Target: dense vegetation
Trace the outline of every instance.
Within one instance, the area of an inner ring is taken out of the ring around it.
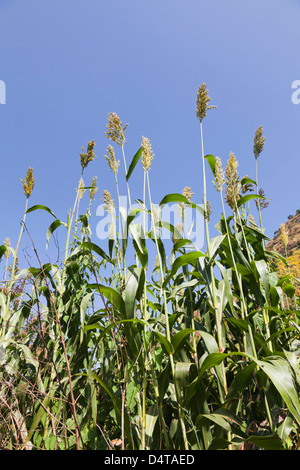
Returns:
[[[253,146],[255,178],[240,177],[234,152],[230,154],[224,171],[220,158],[204,154],[203,121],[212,108],[206,87],[203,83],[197,93],[196,116],[199,120],[203,171],[203,205],[193,204],[191,188],[185,187],[182,192],[165,195],[158,208],[152,204],[149,168],[155,161],[149,139],[143,137],[141,145],[127,169],[125,153],[125,127],[114,112],[108,116],[106,136],[113,144],[108,146],[106,159],[115,177],[118,200],[116,206],[108,190],[103,191],[104,206],[111,219],[109,239],[102,243],[92,242],[90,223],[91,207],[98,189],[96,177],[89,186],[83,183],[84,170],[95,158],[93,140],[80,154],[81,173],[73,209],[68,214],[66,221],[59,220],[48,207],[28,204],[35,182],[31,167],[23,180],[26,205],[17,247],[12,248],[8,238],[0,248],[3,270],[0,297],[0,375],[0,449],[151,449],[237,450],[248,449],[297,449],[300,443],[299,296],[299,281],[288,270],[288,263],[284,256],[267,250],[261,212],[268,202],[258,184],[258,163],[265,144],[262,126],[256,129]],[[27,227],[39,211],[47,211],[51,220],[47,234],[48,243],[55,230],[64,230],[66,235],[64,258],[61,263],[42,263],[32,240],[37,266],[22,270],[18,264],[18,253],[24,232],[30,237]],[[205,232],[205,251],[200,251],[190,239],[185,216],[187,209],[202,215]],[[222,216],[217,225],[218,236],[210,237],[210,206],[206,193],[207,180],[212,180],[220,196]],[[120,151],[124,163],[129,209],[126,213],[119,203],[118,169],[120,164],[115,155],[115,148]],[[131,205],[130,184],[137,164],[142,164],[144,173],[143,194],[135,207]],[[160,218],[160,210],[168,203],[177,204],[182,223],[176,226]],[[89,204],[84,213],[80,205],[84,192],[89,192]],[[258,224],[249,212],[251,203],[256,203]],[[287,270],[282,277],[274,267],[279,261]],[[161,237],[162,229],[170,231],[170,243]]]

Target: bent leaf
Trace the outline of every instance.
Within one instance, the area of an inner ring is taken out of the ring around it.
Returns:
[[[126,180],[128,181],[134,169],[142,154],[142,146],[136,153],[133,158],[131,162],[126,176]]]

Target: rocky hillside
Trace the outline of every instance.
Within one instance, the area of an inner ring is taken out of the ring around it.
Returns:
[[[300,250],[300,211],[293,216],[289,216],[288,220],[284,223],[285,229],[287,233],[287,253],[288,257],[293,256],[294,252]],[[281,237],[281,232],[280,227],[274,234],[274,238],[267,245],[267,249],[270,250],[275,251],[281,255],[286,256],[285,246],[283,245]]]
[[[280,260],[276,264],[276,270],[281,277],[291,275],[292,277],[292,284],[294,287],[296,296],[300,298],[300,209],[295,216],[289,216],[287,221],[275,232],[273,240],[268,243],[266,247],[269,251],[274,251],[284,256],[288,262],[288,266]],[[284,228],[286,232],[286,240],[282,234],[281,228]],[[286,244],[286,248],[283,242],[284,240]]]

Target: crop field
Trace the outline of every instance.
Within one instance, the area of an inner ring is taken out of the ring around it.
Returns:
[[[151,168],[159,162],[149,138],[142,136],[135,155],[126,155],[126,125],[116,113],[109,113],[104,133],[108,143],[101,165],[109,165],[112,179],[105,188],[97,186],[97,176],[90,181],[85,178],[85,169],[95,164],[95,140],[90,140],[78,153],[78,179],[74,204],[63,221],[56,217],[50,206],[29,204],[35,185],[35,169],[30,167],[18,188],[24,192],[25,208],[17,245],[12,247],[8,237],[0,247],[1,263],[0,304],[0,447],[5,450],[296,450],[300,445],[300,372],[299,363],[300,341],[299,281],[286,256],[268,250],[262,214],[269,203],[259,185],[259,164],[263,154],[265,142],[264,129],[259,126],[253,136],[253,161],[249,163],[249,174],[255,174],[253,178],[239,174],[239,162],[232,151],[224,161],[205,150],[205,131],[210,125],[210,114],[218,112],[205,84],[201,83],[195,98],[195,118],[199,123],[199,164],[203,197],[201,205],[193,202],[193,188],[186,186],[163,196],[159,204],[153,204],[151,192]],[[34,240],[30,235],[30,223],[41,211],[49,216],[49,227],[45,235],[48,244],[59,230],[65,238],[62,260],[42,263]],[[94,241],[90,225],[91,212],[97,196],[102,198],[108,223],[107,239]],[[219,235],[211,236],[211,209],[207,194],[208,184],[218,191],[221,217],[216,226]],[[36,257],[31,267],[22,267],[18,261],[24,235],[28,236]],[[119,188],[119,167],[125,171],[128,208],[122,206]],[[138,166],[144,170],[139,199],[131,199],[132,185],[136,185],[135,171]],[[202,231],[205,240],[201,250],[190,236],[193,225],[190,215],[202,223],[195,223],[195,228]],[[164,219],[165,210],[170,204],[178,210],[179,223]],[[113,201],[109,184],[113,184],[118,198]],[[284,244],[286,235],[283,226],[281,236]]]

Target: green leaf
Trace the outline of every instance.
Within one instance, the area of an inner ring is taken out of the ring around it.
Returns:
[[[240,182],[242,186],[246,184],[252,184],[256,185],[256,182],[250,178],[249,177],[245,177],[240,181],[242,182]]]
[[[183,399],[185,394],[186,388],[188,385],[190,381],[190,373],[192,368],[193,370],[196,366],[195,365],[188,362],[179,362],[175,364],[174,382],[177,392],[177,397],[181,403]]]
[[[231,432],[231,427],[229,423],[222,416],[212,413],[210,414],[202,414],[198,415],[197,419],[195,424],[197,428],[201,428],[205,422],[203,419],[203,417],[205,421],[206,419],[211,421],[218,425],[222,428],[227,432]]]
[[[165,271],[167,268],[167,258],[164,245],[161,239],[157,234],[156,237],[156,241],[155,238],[154,234],[153,230],[147,234],[150,239],[155,243],[157,242],[158,248],[160,254],[162,265],[163,270]]]
[[[80,308],[80,313],[81,327],[80,338],[80,342],[82,342],[83,338],[84,329],[85,325],[85,320],[87,307],[89,306],[90,302],[91,299],[94,294],[94,292],[89,292],[91,293],[86,294],[81,301]]]
[[[46,249],[48,249],[49,244],[49,240],[54,231],[60,226],[63,225],[66,227],[66,224],[58,219],[57,218],[54,222],[53,221],[49,227],[48,226],[46,237],[47,241],[46,242]]]
[[[158,413],[157,406],[155,405],[151,405],[148,410],[146,416],[146,450],[153,450],[154,430],[158,417]]]
[[[88,241],[90,242],[83,242],[82,245],[83,247],[96,253],[104,259],[109,262],[112,263],[112,261],[108,255],[97,245]]]
[[[239,429],[244,425],[241,419],[233,413],[227,409],[219,408],[214,413],[209,413],[199,414],[196,420],[196,427],[203,427],[208,419],[213,422],[219,426],[223,429],[228,433],[229,432],[238,436],[245,440],[247,439],[247,435]]]
[[[300,408],[299,395],[295,387],[291,370],[287,362],[281,358],[275,358],[268,361],[257,361],[258,364],[266,374],[267,374],[282,397],[290,411],[299,425],[300,425]]]
[[[244,331],[244,332],[248,331],[248,325],[246,320],[239,318],[232,317],[228,317],[228,318],[223,319],[230,324],[237,327],[240,331]]]
[[[171,368],[170,361],[168,361],[165,367],[159,375],[158,378],[159,397],[158,398],[160,404],[163,402],[167,388],[168,388],[170,382],[170,378]]]
[[[170,299],[176,296],[177,292],[181,290],[181,289],[185,289],[189,287],[194,287],[199,282],[198,279],[193,279],[191,280],[180,284],[174,288],[169,296]],[[182,312],[179,312],[179,314],[182,314]]]
[[[176,352],[181,349],[182,346],[186,339],[194,330],[189,328],[187,328],[185,329],[180,331],[174,335],[171,339],[172,344],[174,348],[175,353]]]
[[[295,293],[295,288],[292,284],[288,283],[285,282],[282,286],[282,289],[288,297],[292,299]]]
[[[172,271],[171,276],[175,274],[178,270],[179,268],[188,264],[194,264],[194,263],[199,257],[203,257],[206,255],[205,254],[199,251],[192,251],[194,252],[187,253],[176,258],[172,266]]]
[[[179,251],[183,246],[191,246],[192,242],[188,239],[180,239],[176,240],[173,246],[172,251],[173,252]],[[179,235],[179,231],[178,234],[176,235]]]
[[[31,207],[32,208],[27,209],[26,214],[27,214],[34,211],[39,209],[44,210],[50,213],[55,219],[57,218],[53,212],[47,207],[43,205],[35,205]]]
[[[235,374],[234,378],[231,383],[228,390],[227,399],[232,397],[239,398],[250,382],[253,378],[253,374],[256,369],[256,365],[255,363],[251,363],[243,368]]]
[[[37,429],[40,422],[47,411],[48,406],[57,389],[57,386],[52,386],[51,390],[47,392],[49,393],[48,394],[44,399],[42,403],[34,414],[32,423],[27,435],[26,439],[23,445],[23,449],[25,446],[30,440],[33,434],[36,430]]]
[[[109,300],[109,301],[123,316],[124,319],[125,317],[125,303],[120,293],[112,288],[101,284],[88,284],[88,287],[99,292],[105,297]]]
[[[282,442],[281,442],[280,438],[276,435],[259,436],[253,435],[246,439],[246,442],[250,442],[257,446],[262,448],[266,450],[283,450]]]
[[[244,204],[248,201],[252,199],[258,199],[256,198],[262,199],[266,199],[265,197],[261,196],[258,194],[249,194],[242,197],[238,200],[237,205],[239,207]]]
[[[256,267],[259,274],[265,290],[265,294],[266,300],[268,300],[270,287],[268,269],[268,267],[265,261],[263,260],[256,260],[258,261],[254,261]]]
[[[153,332],[161,345],[167,354],[174,354],[175,351],[173,346],[167,339],[167,338],[157,331],[153,331]]]
[[[79,220],[80,220],[83,226],[83,227],[87,228],[85,227],[88,227],[88,218],[87,214],[84,214],[79,216]]]
[[[126,318],[132,318],[135,316],[136,304],[140,296],[139,294],[140,280],[145,280],[144,269],[140,268],[131,267],[126,270],[125,277],[125,302]]]
[[[0,260],[1,258],[5,252],[6,252],[7,248],[5,245],[1,245],[0,248]]]
[[[211,451],[212,450],[224,450],[228,448],[231,443],[231,442],[225,439],[221,438],[220,439],[216,438],[214,438],[210,446],[209,446],[207,450]]]
[[[221,372],[219,369],[221,363],[227,356],[227,354],[223,353],[216,352],[212,352],[206,356],[203,361],[199,368],[198,377],[192,381],[187,388],[187,400],[191,400],[196,392],[198,386],[198,382],[206,371],[211,368],[215,368],[219,378],[221,381]],[[212,336],[205,332],[200,331],[201,336],[206,338],[206,345],[210,349],[214,351],[218,351],[218,347],[216,341]],[[211,337],[211,339],[208,338]]]
[[[139,391],[139,387],[135,383],[131,381],[127,386],[126,389],[126,400],[128,408],[133,411],[134,408],[136,404],[136,400],[135,399]]]
[[[210,244],[211,258],[215,258],[214,257],[217,253],[217,251],[220,245],[224,239],[226,235],[218,235],[210,240]]]
[[[207,155],[203,158],[207,158],[206,159],[210,167],[213,174],[214,176],[215,174],[215,170],[216,158],[212,155],[208,154],[210,155]]]
[[[285,443],[289,436],[292,430],[293,426],[293,420],[291,416],[286,416],[285,418],[276,431],[279,437],[283,443]]]
[[[0,293],[0,307],[1,317],[3,318],[5,317],[6,307],[6,298],[3,293]]]
[[[135,250],[136,253],[142,265],[145,270],[147,268],[148,260],[148,253],[146,248],[145,239],[145,235],[143,229],[142,223],[138,223],[130,226],[130,231],[133,238],[133,243]]]
[[[159,205],[160,207],[168,203],[181,202],[185,203],[187,207],[189,207],[195,209],[201,213],[204,217],[204,211],[202,207],[194,203],[190,202],[189,202],[187,198],[181,194],[177,193],[172,193],[167,195],[161,200],[161,201]]]
[[[224,353],[210,353],[204,360],[200,368],[198,375],[198,377],[200,377],[209,369],[216,366],[220,365],[227,355]]]
[[[101,379],[100,378],[95,372],[91,372],[91,376],[99,383],[109,396],[112,400],[118,422],[121,422],[122,418],[122,402],[120,398],[117,398],[111,387]],[[129,441],[130,443],[131,441],[131,431],[130,427],[129,420],[127,413],[124,413],[124,424],[126,435]]]
[[[125,255],[127,248],[128,238],[128,234],[131,222],[132,222],[137,215],[141,212],[145,210],[146,209],[138,208],[133,208],[135,209],[131,209],[126,219],[123,234],[122,244],[123,254]],[[125,214],[124,217],[126,217]]]
[[[173,193],[165,196],[161,201],[159,205],[160,206],[162,206],[168,203],[178,202],[182,202],[187,204],[188,206],[189,202],[188,199],[184,196],[181,194],[177,193]]]
[[[225,293],[232,313],[234,314],[234,308],[233,295],[230,283],[228,272],[230,270],[225,269],[221,262],[220,264],[216,259],[215,262],[218,267],[219,268],[223,278],[225,286]]]
[[[136,153],[133,158],[131,162],[126,176],[126,180],[128,181],[134,169],[140,158],[142,154],[142,146]]]
[[[57,439],[56,436],[52,435],[45,437],[45,446],[46,450],[53,450],[55,449],[56,439]]]

